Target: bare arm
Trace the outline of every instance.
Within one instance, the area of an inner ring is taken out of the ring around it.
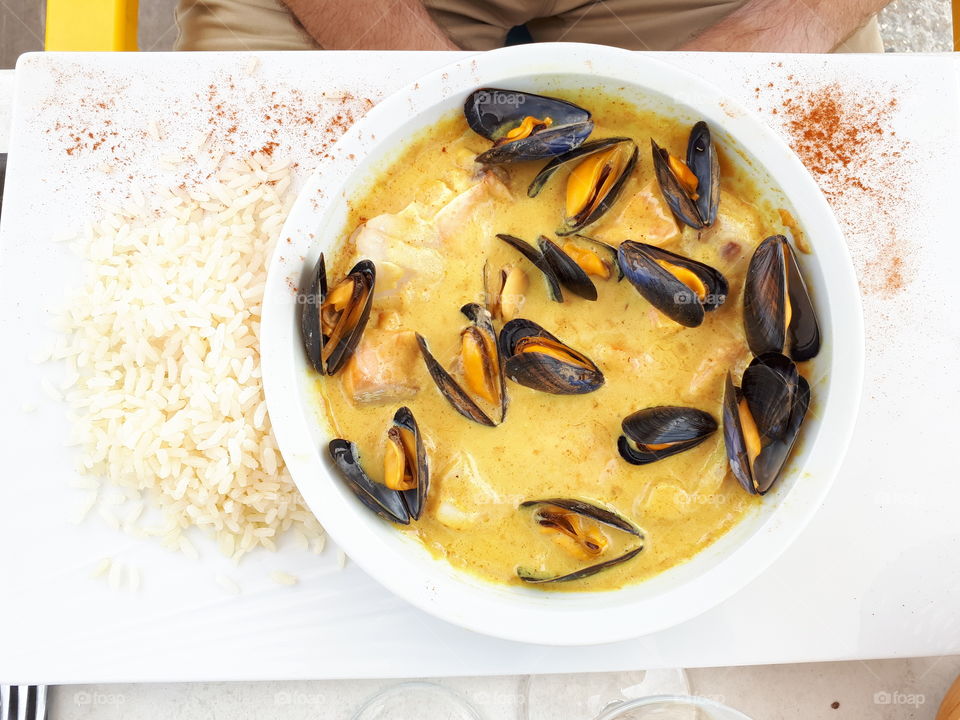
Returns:
[[[325,49],[455,50],[459,49],[431,18],[419,0],[282,0],[314,39]]]
[[[808,52],[830,52],[874,15],[891,0],[749,0],[735,11],[678,49],[703,51]]]

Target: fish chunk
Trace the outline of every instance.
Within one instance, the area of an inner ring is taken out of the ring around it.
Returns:
[[[363,405],[381,404],[407,400],[416,395],[420,388],[420,358],[419,349],[414,332],[407,330],[386,330],[368,327],[344,371],[344,388],[355,404]]]
[[[464,452],[457,452],[440,469],[435,478],[432,487],[435,505],[433,509],[433,516],[442,524],[454,530],[465,530],[487,521],[503,504],[503,500],[488,482],[482,478],[471,454]]]
[[[479,182],[455,197],[437,212],[434,219],[437,234],[441,242],[449,242],[462,232],[464,227],[470,224],[480,225],[480,235],[489,235],[493,226],[493,206],[499,202],[509,202],[512,198],[510,191],[493,171],[485,171]]]
[[[628,200],[617,215],[608,222],[604,222],[596,237],[602,239],[607,228],[620,239],[627,237],[658,246],[670,243],[680,238],[681,232],[669,208],[663,199],[659,189],[652,181],[632,195],[626,194]]]

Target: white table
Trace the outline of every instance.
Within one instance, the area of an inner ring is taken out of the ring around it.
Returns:
[[[928,325],[937,327],[939,350],[959,348],[957,315],[935,307],[912,326],[889,323],[890,314],[910,317],[910,303],[899,297],[866,298],[867,321],[883,331],[868,336],[868,401],[878,399],[872,390],[892,372],[902,373],[903,382],[884,384],[884,404],[863,418],[851,454],[859,464],[841,480],[819,516],[791,552],[747,590],[704,617],[651,638],[601,649],[548,653],[470,638],[423,617],[416,620],[457,643],[475,643],[481,655],[460,653],[463,662],[418,657],[420,674],[497,673],[570,668],[696,665],[952,653],[960,652],[960,637],[954,615],[960,589],[954,552],[960,539],[952,519],[958,492],[947,456],[921,452],[928,447],[951,446],[945,430],[911,434],[910,429],[923,427],[911,399],[936,387],[942,397],[958,398],[957,383],[943,382],[941,351],[929,365],[917,365],[915,353],[891,354],[898,342],[914,347]],[[899,118],[901,134],[912,131],[917,156],[927,170],[922,188],[918,178],[909,178],[904,192],[920,193],[921,208],[912,227],[928,251],[913,269],[913,290],[935,298],[958,254],[946,231],[936,235],[931,228],[953,226],[948,204],[936,207],[943,188],[950,187],[957,156],[956,146],[937,141],[959,129],[955,65],[949,57],[890,57],[881,59],[789,58],[790,72],[802,70],[818,80],[837,78],[892,86],[907,108]],[[871,716],[906,717],[872,704],[872,692],[908,692],[928,682],[931,696],[956,668],[955,658],[941,661],[920,680],[925,664],[881,665],[891,675],[863,680],[861,665],[793,668],[797,680],[818,672],[837,673],[836,694],[850,693]],[[767,57],[673,56],[672,60],[697,70],[749,103],[755,81],[784,78]],[[345,657],[346,669],[342,674],[317,664],[319,655],[288,647],[269,656],[273,670],[246,677],[379,674],[362,659]],[[375,80],[396,83],[444,60],[440,56],[395,56]],[[711,673],[694,674],[694,689],[725,687],[728,701],[765,685],[752,676],[771,677],[778,670],[757,671],[742,685]],[[261,71],[285,79],[296,77],[305,56],[263,56]],[[752,695],[737,704],[759,713],[763,702],[778,703],[783,697],[782,686],[766,696]],[[360,73],[356,60],[342,57],[325,61],[323,72]],[[401,621],[412,612],[394,599],[383,598],[377,609]],[[338,685],[328,691],[357,699],[376,683]],[[922,459],[919,463],[900,459],[891,449],[901,447],[906,434]],[[144,55],[131,68],[147,77],[162,65]],[[260,688],[230,691],[265,703],[270,690]],[[803,594],[804,603],[792,602],[796,580],[821,592]],[[917,120],[918,111],[935,105],[939,109],[936,123]],[[509,687],[512,680],[473,680],[475,688]],[[200,72],[213,72],[227,60],[210,55]],[[377,589],[353,570],[350,579],[369,593]],[[322,637],[316,628],[304,628],[303,641],[308,644]],[[59,661],[49,652],[41,665],[34,657],[33,670]],[[73,706],[73,716],[81,716],[94,706]],[[0,90],[10,85],[10,73],[1,73]],[[156,698],[154,687],[133,698]],[[62,697],[65,716],[71,716],[69,699]],[[168,69],[183,61],[173,58],[162,63]],[[47,638],[48,652],[56,647],[56,638]],[[914,470],[925,479],[919,492]],[[892,418],[903,432],[891,432]],[[14,665],[1,657],[2,669]],[[245,64],[233,59],[233,70]]]

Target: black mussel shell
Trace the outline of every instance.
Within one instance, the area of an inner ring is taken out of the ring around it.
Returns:
[[[311,274],[306,294],[300,295],[300,322],[301,334],[308,360],[318,373],[326,374],[322,360],[323,338],[320,320],[320,311],[322,303],[327,293],[327,281],[324,256],[322,252]]]
[[[323,335],[321,323],[322,306],[328,291],[324,259],[322,253],[312,275],[307,295],[303,298],[300,321],[301,333],[309,362],[321,374],[334,375],[340,370],[353,353],[362,336],[371,312],[377,270],[373,262],[365,259],[354,265],[347,277],[353,279],[354,285],[350,304],[362,303],[361,311],[352,327],[344,328],[339,337],[334,340]],[[327,354],[326,349],[329,342],[335,342],[333,347]],[[328,355],[325,364],[323,358],[324,354]],[[344,314],[350,313],[349,308]]]
[[[428,371],[441,393],[456,411],[465,417],[480,424],[492,427],[498,425],[478,404],[453,376],[444,369],[431,353],[425,339],[418,333],[416,337]],[[461,312],[470,319],[475,327],[489,338],[491,346],[496,354],[491,360],[496,362],[499,376],[501,405],[500,410],[500,423],[505,418],[508,402],[505,379],[505,369],[501,349],[489,310],[478,304],[470,303],[461,307]]]
[[[551,240],[541,235],[538,239],[538,244],[542,256],[552,269],[559,283],[575,294],[589,301],[595,301],[598,296],[596,286],[587,274],[567,253]]]
[[[744,372],[739,389],[735,386],[729,373],[726,380],[723,407],[724,440],[731,469],[744,489],[751,494],[765,494],[777,480],[796,441],[810,401],[810,389],[806,379],[802,377],[791,359],[778,353],[768,353],[755,358]],[[751,466],[739,412],[739,402],[744,398],[757,429],[760,440],[760,451]]]
[[[683,452],[699,445],[718,429],[717,421],[707,412],[694,408],[671,406],[658,406],[639,410],[626,417],[622,422],[623,435],[618,439],[618,446],[621,456],[631,464],[644,465]],[[668,447],[649,447],[663,445]]]
[[[415,438],[416,448],[416,487],[410,490],[400,491],[404,504],[412,520],[418,520],[425,506],[429,485],[429,469],[425,450],[419,427],[410,409],[404,406],[398,409],[393,418],[393,424],[411,432]]]
[[[500,333],[500,351],[503,358],[506,376],[515,382],[535,390],[556,394],[583,394],[595,391],[604,384],[603,373],[588,357],[564,344],[554,336],[533,321],[517,318],[505,324]],[[545,339],[556,350],[556,355],[533,351],[523,351],[519,346],[533,337]]]
[[[720,170],[719,161],[707,122],[699,121],[693,126],[688,140],[686,164],[698,179],[698,197],[695,203],[700,219],[704,226],[712,226],[716,219],[720,196]]]
[[[559,280],[553,267],[544,257],[541,251],[516,236],[500,233],[495,236],[518,251],[541,271],[547,283],[551,299],[557,302],[563,302],[563,295]]]
[[[329,442],[329,452],[347,487],[357,496],[360,501],[376,514],[388,521],[406,525],[410,523],[410,514],[400,492],[391,489],[370,479],[361,467],[357,447],[351,442],[338,438]]]
[[[794,252],[783,235],[767,237],[756,249],[748,267],[744,290],[744,326],[749,346],[755,355],[773,352],[789,354],[793,360],[800,362],[811,359],[818,354],[821,340],[818,321]],[[786,324],[787,299],[791,309],[791,319],[788,328]]]
[[[538,249],[521,239],[511,235],[501,233],[496,237],[518,251],[541,271],[546,280],[551,298],[557,302],[564,302],[562,288],[566,288],[573,293],[587,300],[595,301],[598,296],[596,287],[588,275],[567,253],[554,242],[542,235],[538,239]]]
[[[588,502],[574,499],[556,498],[550,499],[527,501],[521,504],[521,508],[557,507],[563,510],[584,516],[638,538],[640,543],[637,547],[631,549],[621,555],[583,568],[569,573],[557,575],[541,575],[521,567],[517,567],[517,575],[522,581],[532,584],[541,584],[576,581],[593,575],[629,560],[638,555],[644,547],[644,534],[636,525],[616,513]],[[541,516],[535,509],[534,518],[538,524],[549,526],[551,521]]]
[[[687,327],[698,327],[703,321],[705,313],[716,309],[725,301],[728,290],[728,284],[724,276],[717,270],[707,265],[648,244],[627,240],[620,244],[618,259],[623,274],[644,298],[660,311],[678,323]],[[707,294],[703,300],[689,287],[668,270],[659,264],[658,259],[686,269],[696,275],[706,288]]]
[[[668,151],[651,139],[653,164],[658,183],[664,198],[676,217],[685,224],[695,229],[700,230],[713,224],[716,218],[720,195],[720,174],[719,161],[707,123],[700,121],[694,125],[688,138],[686,164],[698,181],[696,199],[683,187],[670,165]]]
[[[497,144],[477,157],[478,162],[489,164],[535,160],[555,157],[581,145],[594,129],[590,112],[570,102],[535,94],[495,88],[481,88],[470,94],[464,103],[464,114],[468,124],[474,132],[496,143],[528,116],[540,119],[551,118],[552,124],[524,138]]]
[[[556,231],[557,236],[570,235],[595,222],[615,203],[636,165],[638,154],[637,148],[632,139],[624,137],[612,137],[586,143],[567,153],[557,157],[545,166],[533,180],[528,188],[528,197],[536,197],[550,178],[562,167],[568,166],[572,170],[575,165],[588,156],[608,149],[614,145],[627,143],[633,148],[630,156],[619,177],[606,194],[593,208],[589,208],[574,218],[566,218],[563,226]]]

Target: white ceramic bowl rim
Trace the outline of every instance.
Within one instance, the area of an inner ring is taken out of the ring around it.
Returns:
[[[382,101],[343,136],[329,158],[307,182],[289,216],[270,267],[264,301],[261,344],[264,383],[271,420],[283,457],[308,505],[346,555],[386,587],[428,613],[482,633],[525,642],[570,645],[608,642],[651,633],[684,621],[714,607],[745,586],[776,559],[798,535],[821,504],[843,459],[858,410],[863,367],[863,328],[856,278],[841,234],[828,204],[798,159],[770,129],[715,88],[690,74],[647,55],[602,46],[563,43],[519,46],[473,56],[431,73]],[[786,482],[751,529],[750,540],[721,550],[723,539],[686,564],[644,583],[608,593],[550,593],[484,583],[429,557],[423,549],[371,514],[333,476],[313,405],[305,398],[306,370],[296,320],[297,295],[290,288],[299,284],[305,263],[312,265],[322,247],[328,250],[345,217],[343,207],[353,183],[376,162],[424,124],[459,106],[470,91],[480,86],[537,89],[542,79],[561,76],[579,82],[636,88],[678,102],[733,139],[763,165],[794,208],[816,252],[806,261],[827,344],[817,361],[825,366],[815,398],[818,415],[798,459],[800,480]]]

